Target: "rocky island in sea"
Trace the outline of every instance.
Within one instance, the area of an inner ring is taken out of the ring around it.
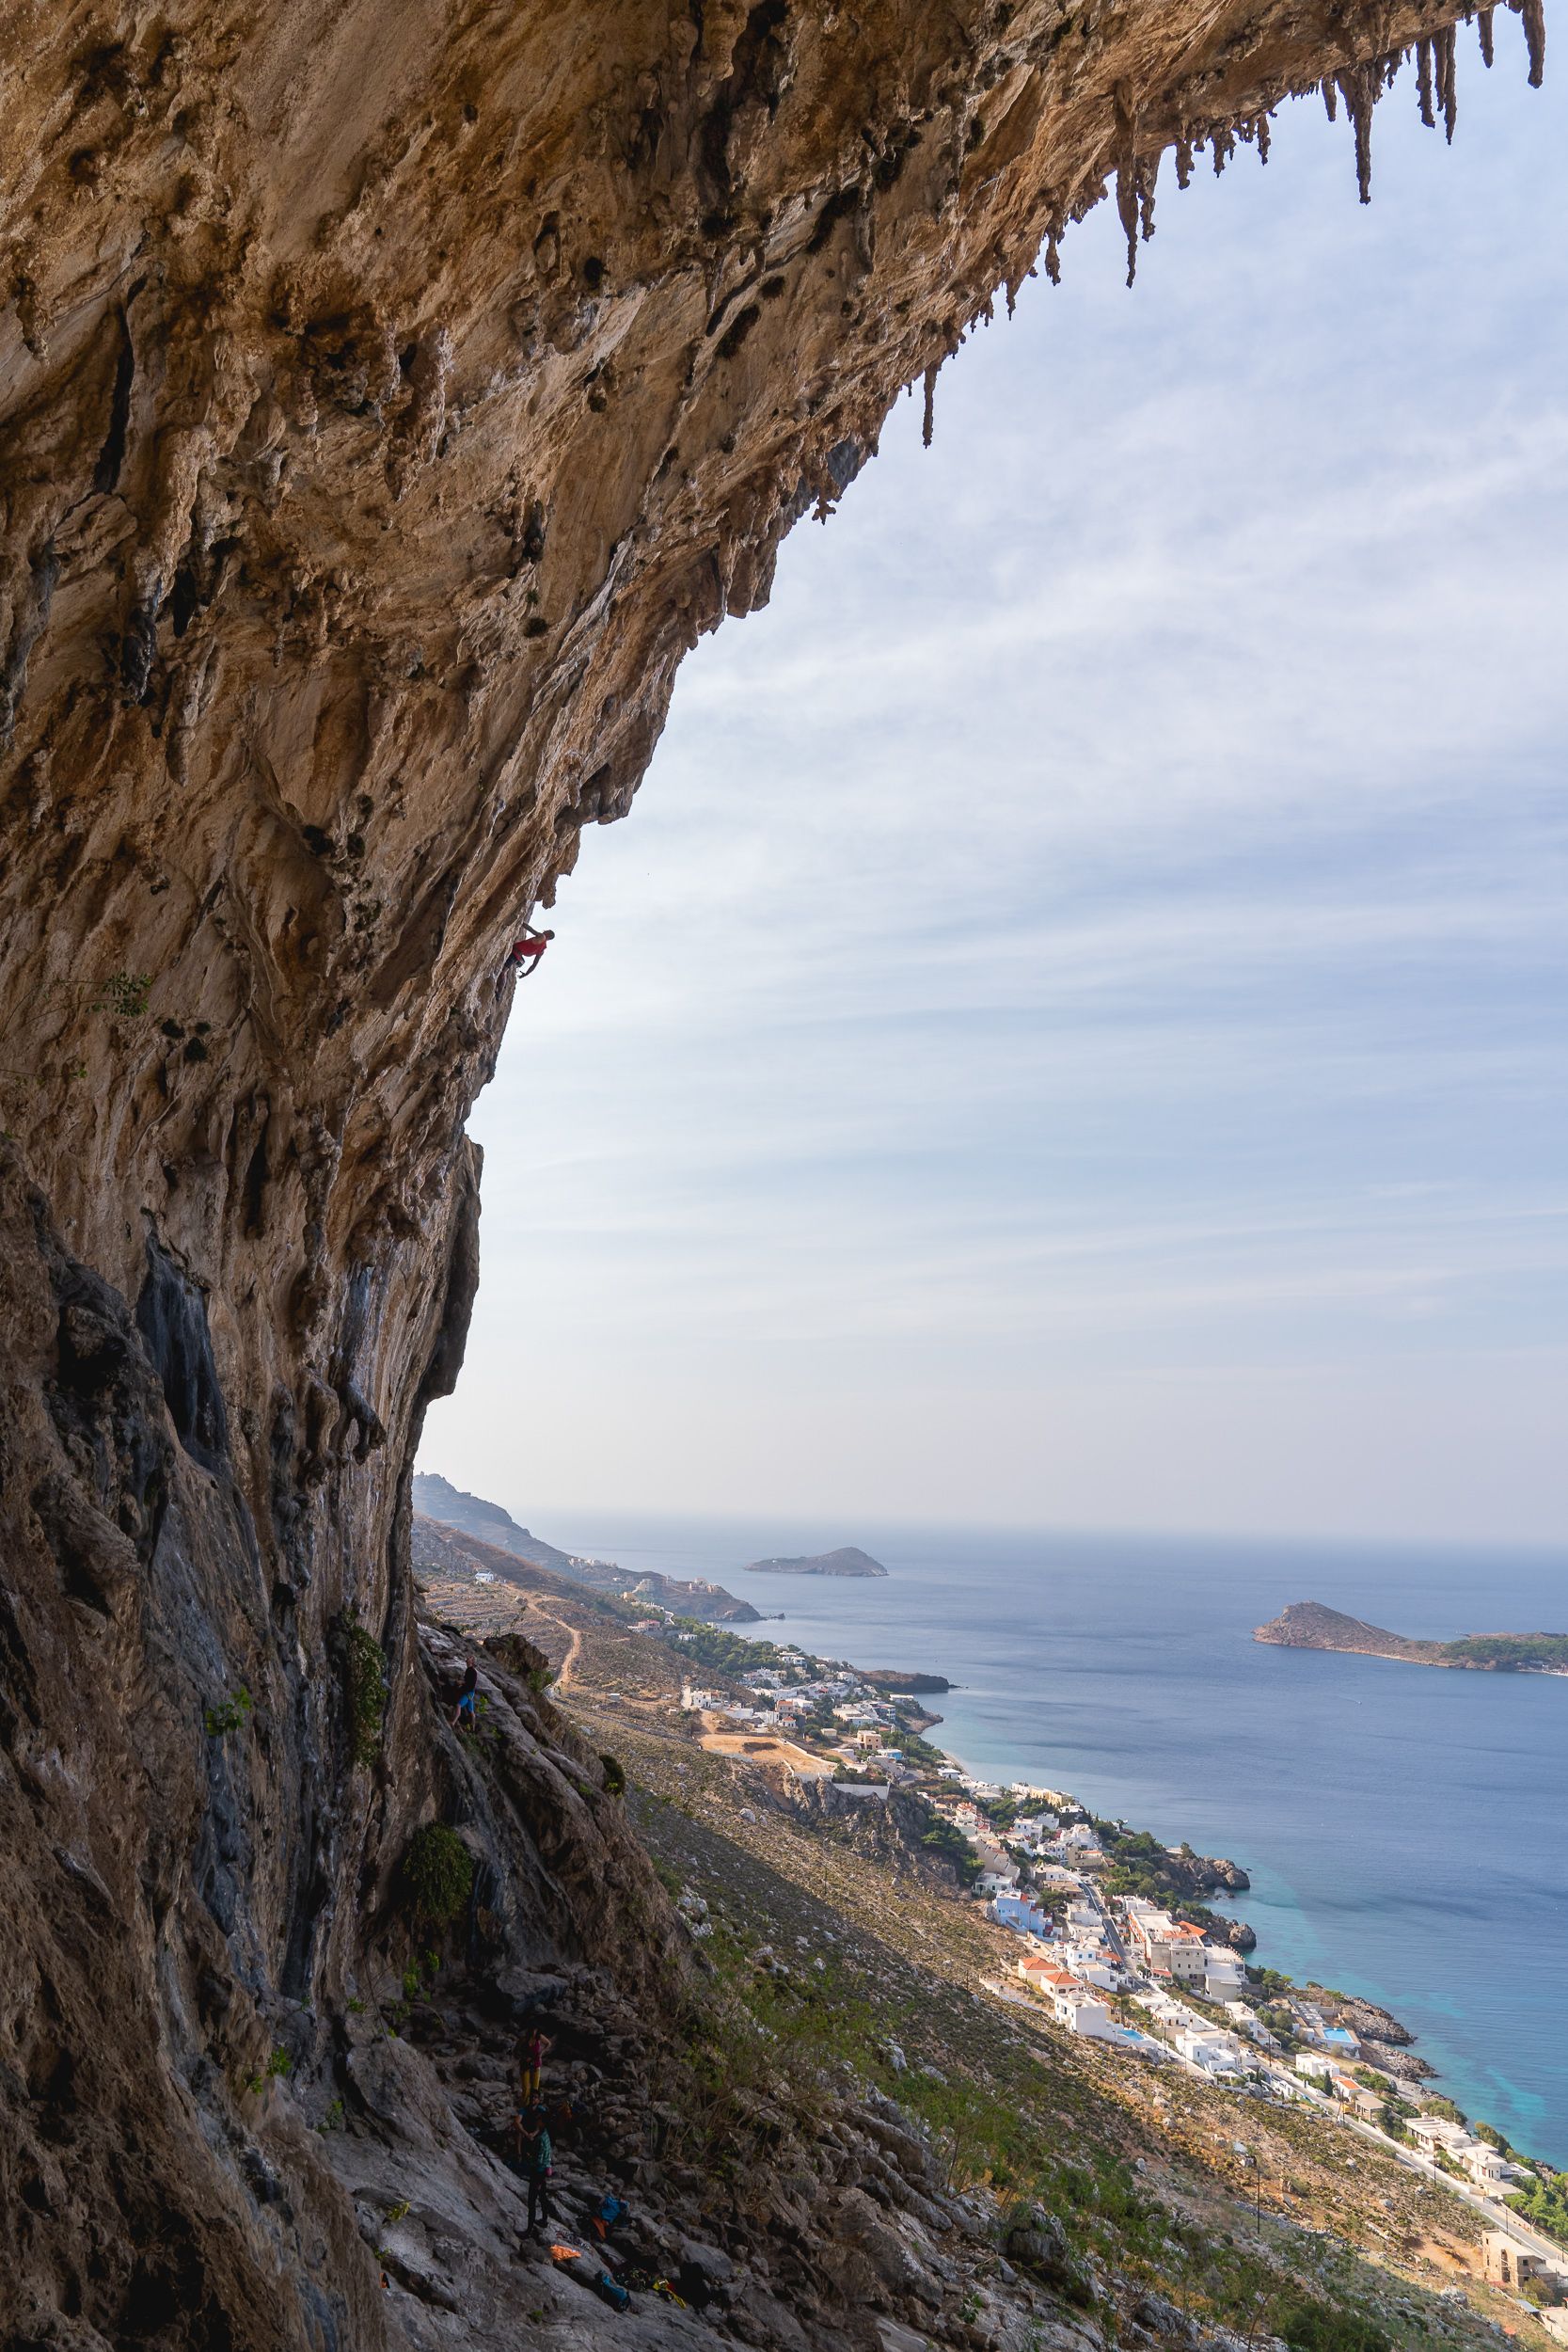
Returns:
[[[884,1578],[889,1574],[887,1568],[858,1547],[848,1546],[817,1555],[792,1557],[773,1557],[747,1564],[742,1572],[854,1578]]]
[[[1431,1666],[1478,1671],[1568,1675],[1568,1633],[1480,1633],[1447,1642],[1411,1639],[1313,1601],[1291,1603],[1276,1618],[1254,1630],[1253,1640],[1264,1644],[1372,1656]]]

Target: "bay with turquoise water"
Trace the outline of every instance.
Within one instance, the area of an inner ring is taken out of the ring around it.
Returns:
[[[806,1523],[689,1520],[545,1507],[518,1496],[508,1504],[549,1541],[636,1567],[712,1577],[785,1622],[748,1629],[860,1663],[937,1671],[956,1683],[934,1738],[977,1773],[1069,1788],[1093,1809],[1243,1864],[1254,1884],[1234,1906],[1257,1930],[1259,1961],[1383,2003],[1408,2026],[1448,2095],[1528,2151],[1568,2168],[1568,1678],[1436,1671],[1383,1661],[1258,1645],[1250,1632],[1291,1601],[1314,1599],[1409,1634],[1439,1639],[1477,1630],[1568,1630],[1568,1565],[1560,1554]],[[748,1560],[859,1543],[891,1570],[886,1581],[804,1580],[738,1573]]]

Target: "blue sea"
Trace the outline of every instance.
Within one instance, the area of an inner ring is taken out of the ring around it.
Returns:
[[[1250,1631],[1292,1600],[1314,1599],[1409,1634],[1439,1639],[1479,1630],[1568,1630],[1568,1563],[1556,1554],[767,1522],[678,1521],[542,1506],[520,1495],[508,1503],[549,1541],[643,1569],[714,1577],[786,1622],[754,1630],[857,1663],[939,1671],[956,1683],[934,1738],[978,1773],[1069,1788],[1093,1809],[1244,1865],[1253,1889],[1232,1905],[1256,1928],[1259,1961],[1385,2003],[1412,2031],[1448,2095],[1532,2153],[1568,2165],[1568,1678],[1456,1673],[1253,1644]],[[737,1573],[750,1558],[813,1551],[858,1543],[890,1568],[886,1581],[791,1580]]]

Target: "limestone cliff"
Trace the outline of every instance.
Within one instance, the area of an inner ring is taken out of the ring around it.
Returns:
[[[596,1953],[632,1983],[657,1944],[600,1899],[640,1866],[560,1765],[540,1763],[504,1836],[435,1723],[418,1656],[407,1558],[408,1474],[425,1405],[454,1380],[477,1273],[477,1157],[464,1132],[509,1009],[498,968],[516,921],[572,868],[583,827],[626,814],[662,722],[676,664],[700,632],[765,600],[779,537],[861,467],[900,387],[934,376],[971,323],[1114,183],[1130,246],[1150,227],[1160,156],[1265,142],[1275,101],[1317,82],[1349,113],[1365,185],[1372,105],[1402,49],[1418,39],[1422,92],[1452,116],[1454,9],[1397,0],[1132,0],[1118,8],[1031,0],[542,8],[63,5],[48,12],[10,2],[0,44],[0,735],[3,1407],[0,1411],[0,2273],[19,2344],[375,2344],[388,2325],[376,2276],[308,2132],[244,2088],[281,2050],[301,2083],[333,2079],[330,2021],[395,1950],[393,1891],[414,1825],[442,1815],[496,1870],[542,1870],[553,1891],[504,1947]],[[1532,74],[1544,44],[1539,0],[1524,0]]]

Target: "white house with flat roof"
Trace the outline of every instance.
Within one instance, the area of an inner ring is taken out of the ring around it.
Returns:
[[[1495,2193],[1505,2193],[1515,2182],[1525,2177],[1520,2169],[1508,2161],[1499,2152],[1483,2142],[1473,2141],[1464,2152],[1460,2159],[1477,2187]]]
[[[1406,2126],[1406,2136],[1431,2154],[1440,2151],[1456,2162],[1462,2160],[1465,2151],[1476,2144],[1465,2127],[1449,2119],[1429,2115],[1422,2115],[1411,2120]]]
[[[1210,2074],[1217,2075],[1235,2075],[1243,2070],[1243,2054],[1241,2046],[1233,2035],[1216,2028],[1191,2026],[1177,2029],[1174,2045],[1181,2057]]]
[[[1238,1993],[1246,1982],[1245,1966],[1241,1955],[1229,1947],[1205,1943],[1203,1947],[1205,1993],[1210,1999],[1224,2000]]]
[[[1082,1985],[1070,1987],[1056,1986],[1051,1989],[1051,2007],[1056,2021],[1076,2034],[1098,2039],[1117,2039],[1117,2031],[1104,2002],[1095,1997]]]

